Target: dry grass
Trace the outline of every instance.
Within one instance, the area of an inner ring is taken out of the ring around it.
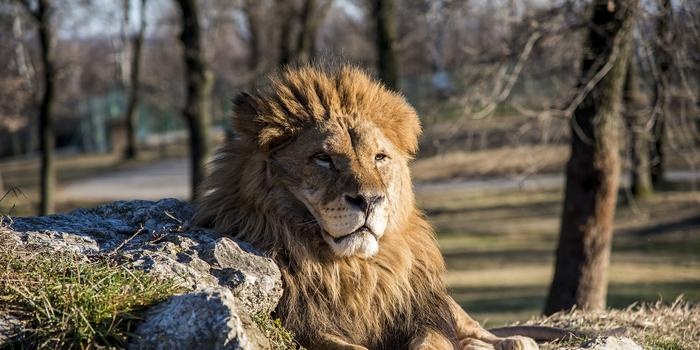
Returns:
[[[502,176],[562,171],[570,150],[564,145],[544,145],[542,146],[518,146],[467,152],[451,152],[430,157],[417,159],[412,165],[412,172],[414,180],[418,182],[425,181],[432,181],[468,177]]]
[[[686,302],[680,298],[670,305],[662,302],[638,304],[620,310],[590,311],[586,312],[579,310],[558,313],[546,318],[533,319],[525,324],[550,326],[568,329],[585,329],[597,331],[609,330],[621,327],[626,329],[626,336],[634,340],[648,350],[693,350],[700,349],[700,305]],[[542,350],[559,349],[562,344],[552,343],[543,345]],[[581,343],[583,339],[576,342]]]

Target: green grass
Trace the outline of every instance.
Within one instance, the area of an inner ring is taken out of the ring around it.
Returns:
[[[48,253],[44,251],[28,251],[12,245],[8,239],[2,239],[0,253],[0,311],[14,316],[25,322],[27,331],[16,338],[13,346],[31,348],[57,348],[80,349],[103,347],[119,347],[125,345],[130,331],[139,319],[139,312],[179,291],[173,282],[102,259],[91,261],[66,253]]]
[[[269,314],[261,313],[257,313],[252,316],[252,319],[265,337],[270,343],[271,348],[277,350],[297,350],[295,349],[303,350],[304,348],[299,345],[294,339],[294,334],[283,326],[279,318],[273,320]]]
[[[646,346],[645,349],[650,350],[682,350],[687,349],[682,345],[682,341],[680,339],[673,337],[660,337],[648,336],[645,341]]]

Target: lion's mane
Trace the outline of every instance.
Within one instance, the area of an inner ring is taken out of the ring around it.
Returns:
[[[436,330],[455,341],[454,323],[443,281],[444,261],[437,246],[432,229],[414,203],[411,182],[402,184],[404,203],[396,203],[395,214],[400,222],[382,238],[378,254],[369,259],[334,257],[320,237],[318,225],[310,225],[294,214],[302,204],[289,199],[283,187],[268,177],[268,155],[278,147],[282,147],[307,125],[328,122],[333,118],[370,118],[395,145],[408,155],[415,153],[420,127],[416,114],[403,98],[370,79],[359,69],[343,67],[331,72],[308,67],[288,70],[271,80],[271,84],[262,90],[237,98],[234,104],[234,128],[237,137],[225,145],[215,157],[211,174],[203,185],[195,219],[197,224],[209,226],[222,233],[232,235],[264,251],[277,262],[282,271],[285,292],[276,311],[285,326],[296,334],[303,345],[314,344],[322,334],[331,334],[354,344],[361,344],[373,349],[394,349],[407,347],[405,341],[421,331]]]

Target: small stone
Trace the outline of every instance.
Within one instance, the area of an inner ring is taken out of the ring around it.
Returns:
[[[580,349],[595,350],[643,350],[643,348],[631,339],[626,337],[619,337],[610,336],[606,337],[598,337],[591,340],[585,343]]]
[[[21,334],[23,324],[19,319],[11,315],[3,314],[0,310],[0,348],[4,348],[5,346],[9,346],[14,339]]]

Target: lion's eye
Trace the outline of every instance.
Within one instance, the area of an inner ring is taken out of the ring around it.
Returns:
[[[388,157],[384,154],[380,153],[375,156],[375,161],[381,161],[387,158]]]
[[[314,162],[315,162],[320,165],[326,167],[330,167],[332,161],[331,157],[327,154],[323,153],[318,153],[312,157]]]

